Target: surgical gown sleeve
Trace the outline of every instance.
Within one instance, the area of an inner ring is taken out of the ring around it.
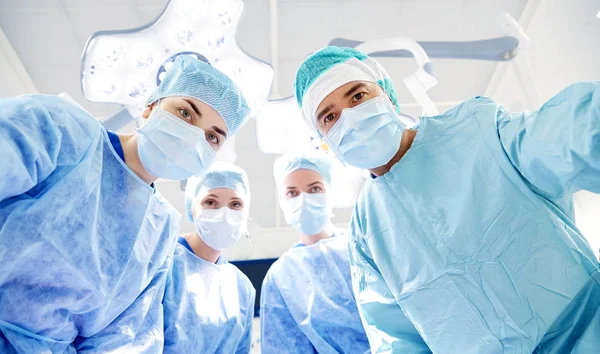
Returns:
[[[270,269],[263,282],[261,294],[260,314],[261,320],[261,348],[263,354],[278,353],[282,353],[295,354],[316,353],[309,339],[300,328],[294,319],[285,302]]]
[[[501,142],[506,153],[514,166],[532,186],[534,190],[548,198],[555,198],[571,194],[583,189],[600,194],[600,82],[582,82],[571,85],[553,97],[537,111],[529,113],[509,113],[501,109],[498,113],[497,122]]]
[[[361,233],[356,210],[351,223],[351,236],[349,244],[349,249],[353,288],[362,321],[373,353],[432,353],[413,324],[406,316],[396,300],[379,270],[369,255],[367,244],[363,243],[364,237]]]
[[[242,354],[246,354],[251,351],[252,341],[252,333],[254,313],[254,308],[256,292],[253,287],[250,287],[251,291],[247,292],[248,296],[247,300],[249,311],[248,315],[246,318],[245,331],[238,347],[236,353]]]
[[[90,338],[77,338],[76,343],[78,354],[89,353],[144,353],[148,354],[157,353],[162,353],[164,342],[163,299],[168,272],[174,256],[169,256],[155,275],[150,283],[133,303],[111,323],[105,328]]]
[[[89,145],[88,132],[76,121],[70,117],[82,115],[81,109],[74,105],[67,102],[55,105],[51,111],[32,96],[22,96],[17,98],[0,99],[0,165],[0,202],[8,198],[25,193],[49,176],[54,170],[58,164],[66,164],[70,162],[60,160],[68,159],[76,161],[82,157]],[[60,149],[70,149],[69,154],[59,154]]]

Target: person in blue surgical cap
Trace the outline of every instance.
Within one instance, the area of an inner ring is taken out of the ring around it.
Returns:
[[[598,261],[574,222],[572,194],[580,189],[600,193],[600,82],[577,83],[563,90],[533,113],[511,113],[489,98],[475,97],[438,116],[422,117],[418,126],[408,130],[398,118],[399,105],[395,90],[385,70],[373,59],[354,49],[327,47],[311,55],[297,70],[295,94],[305,120],[344,163],[369,170],[374,176],[365,186],[355,208],[351,224],[350,252],[354,290],[373,352],[502,353],[600,353],[600,273]]]
[[[247,233],[247,224],[250,201],[250,191],[246,172],[237,166],[227,163],[216,162],[203,176],[190,178],[186,187],[185,200],[185,208],[189,221],[194,223],[196,230],[180,238],[176,248],[172,267],[169,271],[164,298],[164,332],[165,340],[164,353],[249,353],[251,346],[251,337],[255,298],[255,290],[250,281],[239,269],[225,260],[221,253],[236,242],[241,236]]]
[[[146,124],[132,135],[119,135],[105,130],[96,119],[76,105],[55,96],[31,95],[0,100],[0,281],[0,353],[161,352],[163,346],[162,297],[181,217],[153,186],[157,178],[182,179],[204,172],[212,163],[214,154],[228,137],[236,133],[247,119],[249,110],[240,92],[226,76],[195,58],[180,55],[150,98],[145,112]]]
[[[274,173],[280,201],[286,220],[299,234],[300,242],[281,256],[270,268],[263,282],[261,294],[261,341],[263,353],[369,353],[369,343],[361,321],[352,290],[348,248],[348,238],[345,230],[335,230],[331,222],[332,213],[331,180],[333,159],[324,154],[315,151],[282,156],[275,162]]]

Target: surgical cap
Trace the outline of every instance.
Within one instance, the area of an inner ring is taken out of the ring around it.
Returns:
[[[302,111],[302,115],[309,126],[318,133],[316,122],[316,115],[318,107],[323,100],[336,89],[350,82],[357,81],[363,81],[377,83],[387,94],[399,113],[399,105],[395,88],[389,76],[385,70],[377,61],[355,49],[330,46],[319,50],[307,58],[298,69],[294,86],[295,94],[298,104]]]
[[[229,136],[234,135],[245,123],[249,119],[250,109],[242,93],[229,77],[222,73],[212,66],[190,55],[180,55],[175,60],[160,84],[147,100],[148,106],[162,98],[176,96],[182,96],[195,98],[209,105],[221,115],[227,127]]]
[[[247,212],[250,201],[250,192],[248,178],[245,170],[230,163],[220,162],[215,162],[201,177],[194,176],[188,179],[185,192],[185,204],[186,214],[190,222],[193,222],[193,207],[199,197],[203,195],[208,191],[220,188],[227,188],[237,192],[239,196],[244,202],[244,211]]]
[[[277,159],[274,164],[274,175],[278,190],[279,190],[281,195],[284,189],[283,180],[291,173],[297,170],[303,169],[315,171],[322,176],[330,187],[332,179],[333,158],[323,153],[311,150],[301,153],[284,155]]]

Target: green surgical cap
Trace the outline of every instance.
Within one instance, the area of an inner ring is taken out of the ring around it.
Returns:
[[[372,58],[355,49],[330,46],[319,50],[308,57],[301,65],[297,72],[294,87],[296,99],[305,119],[311,128],[316,131],[316,110],[323,99],[336,89],[352,81],[367,81],[377,83],[387,94],[399,113],[399,106],[396,91],[390,77],[382,66]]]

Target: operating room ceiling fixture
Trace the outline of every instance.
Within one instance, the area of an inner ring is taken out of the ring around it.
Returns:
[[[98,31],[89,38],[83,53],[81,69],[81,86],[84,97],[93,102],[104,102],[122,104],[125,108],[103,122],[106,127],[115,130],[121,127],[139,114],[143,108],[147,98],[160,82],[176,57],[185,54],[192,55],[210,64],[230,77],[240,87],[254,115],[266,101],[274,75],[272,67],[248,55],[237,45],[235,38],[238,22],[245,6],[241,0],[169,0],[162,12],[157,19],[144,26],[127,30],[105,31]]]

